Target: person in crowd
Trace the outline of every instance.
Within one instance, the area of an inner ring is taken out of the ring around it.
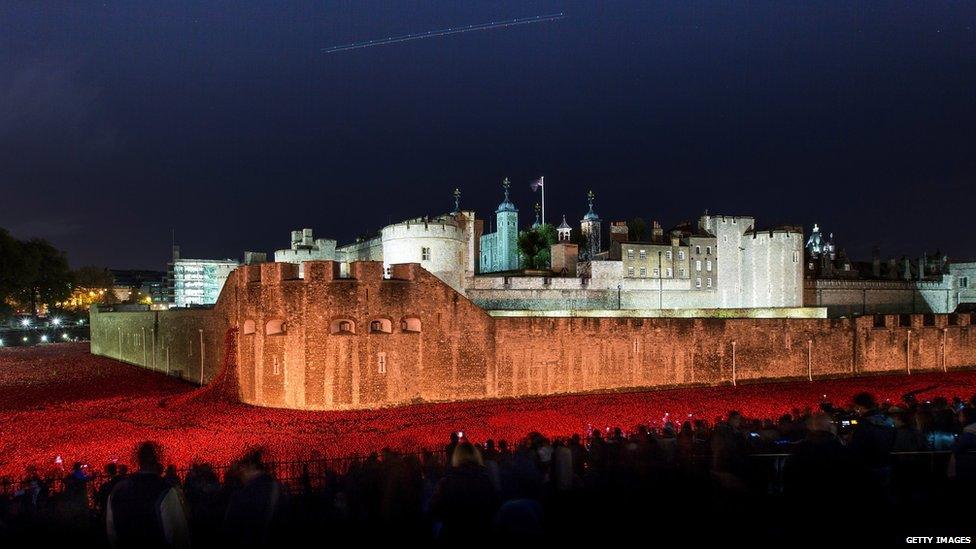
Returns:
[[[717,423],[711,439],[712,461],[712,473],[722,487],[735,491],[745,491],[748,466],[748,445],[745,433],[741,432],[742,415],[737,411],[730,411],[726,420]]]
[[[104,515],[107,511],[108,498],[115,486],[122,478],[118,471],[117,463],[111,462],[104,466],[104,480],[97,490],[95,498],[96,511]]]
[[[161,447],[155,442],[147,441],[139,445],[136,451],[137,472],[119,481],[110,493],[107,503],[106,524],[108,540],[113,547],[121,549],[174,548],[189,547],[190,540],[186,513],[180,491],[162,478]]]
[[[821,412],[808,417],[807,424],[807,435],[792,448],[792,455],[787,460],[784,469],[784,490],[791,500],[801,504],[808,509],[815,509],[830,505],[830,501],[845,492],[851,463],[849,452],[836,435],[836,428],[830,416]]]
[[[287,506],[287,493],[283,487],[269,472],[265,463],[265,450],[261,448],[252,448],[233,464],[233,473],[240,485],[230,495],[221,531],[221,536],[225,545],[233,547],[266,547],[282,545],[286,534]]]
[[[491,522],[498,505],[498,497],[484,468],[482,457],[475,446],[468,442],[462,442],[456,446],[452,455],[451,468],[436,486],[430,505],[430,511],[433,519],[440,524],[435,538],[446,544],[476,540],[484,540],[491,530]]]
[[[175,465],[171,464],[166,467],[166,469],[163,478],[169,483],[173,486],[178,488],[181,487],[181,480],[176,469]]]
[[[961,485],[961,491],[971,497],[976,490],[976,407],[965,407],[958,413],[959,421],[962,426],[962,431],[952,447],[952,454],[949,467],[949,475]]]

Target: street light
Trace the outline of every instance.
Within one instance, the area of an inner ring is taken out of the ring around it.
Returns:
[[[62,335],[62,339],[67,340],[69,339],[69,337],[67,333],[63,333]]]
[[[23,318],[20,323],[24,327],[29,327],[31,323],[31,322],[30,318]]]
[[[53,317],[55,318],[52,318],[51,323],[55,326],[59,326],[61,323],[61,319],[57,317]]]
[[[48,336],[46,335],[42,335],[40,339],[40,340],[42,343],[46,343],[48,340]]]

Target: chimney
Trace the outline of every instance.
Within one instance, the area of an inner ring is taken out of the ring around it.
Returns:
[[[918,262],[918,273],[917,271],[918,279],[920,280],[924,279],[925,275],[925,254],[919,257]]]
[[[872,251],[872,276],[875,278],[880,278],[881,274],[881,269],[880,250],[878,246],[875,246]]]
[[[302,231],[298,230],[293,230],[291,233],[291,249],[296,250],[302,241]]]
[[[897,274],[897,270],[896,261],[893,257],[889,257],[888,264],[887,275],[889,279],[896,279],[898,278]]]
[[[180,247],[177,245],[173,245],[172,248],[172,254],[173,262],[179,261],[180,257]]]
[[[911,280],[911,265],[910,261],[907,257],[903,257],[902,261],[903,265],[903,278],[907,281]]]
[[[303,230],[302,241],[302,245],[310,248],[313,244],[313,230],[310,228],[306,228]]]
[[[655,243],[661,243],[663,240],[663,229],[658,221],[654,220],[652,223],[651,237],[651,241]]]

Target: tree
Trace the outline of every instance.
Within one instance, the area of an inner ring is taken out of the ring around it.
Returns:
[[[533,269],[546,269],[550,267],[551,246],[557,242],[557,232],[553,225],[547,223],[532,229],[520,232],[518,239],[518,246],[526,268]]]
[[[627,222],[628,232],[628,238],[630,241],[639,242],[644,241],[646,233],[646,224],[643,218],[639,217],[637,217]]]
[[[91,289],[104,288],[111,288],[114,284],[114,277],[108,269],[102,267],[92,266],[83,266],[73,271],[72,276],[73,286],[78,287]]]
[[[19,288],[20,272],[19,274],[20,242],[12,237],[5,229],[0,228],[0,315],[9,314],[8,300],[13,298]]]
[[[50,304],[64,300],[69,296],[72,278],[64,252],[56,249],[43,238],[20,242],[19,265],[17,269],[17,287],[15,291],[15,299],[25,305],[29,305],[32,314],[36,314],[39,304]]]
[[[83,301],[83,303],[99,303],[108,305],[118,303],[118,299],[112,289],[115,283],[114,277],[109,270],[103,267],[91,266],[84,266],[77,269],[72,273],[73,287],[77,296],[79,292],[83,293],[94,292],[89,298]]]

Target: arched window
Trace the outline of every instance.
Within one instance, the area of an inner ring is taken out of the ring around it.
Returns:
[[[256,330],[256,324],[254,320],[249,319],[244,322],[243,327],[242,333],[245,335],[255,334]]]
[[[370,333],[392,333],[392,324],[390,320],[383,318],[375,319],[370,321]]]
[[[285,331],[285,324],[283,320],[279,319],[273,319],[266,322],[265,333],[267,335],[283,334]]]
[[[355,334],[355,322],[349,319],[336,319],[331,322],[330,327],[330,334]]]
[[[421,332],[421,320],[416,317],[404,317],[401,321],[401,331],[406,332],[417,333]]]

